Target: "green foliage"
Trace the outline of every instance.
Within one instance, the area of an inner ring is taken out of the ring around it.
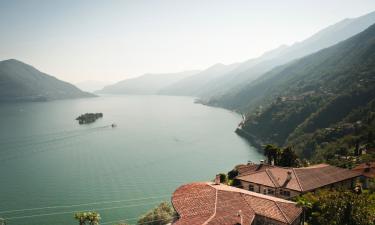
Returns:
[[[176,213],[173,208],[170,204],[166,202],[162,202],[155,208],[151,210],[144,215],[140,217],[137,223],[139,225],[164,225],[173,221],[177,217]]]
[[[75,213],[74,217],[77,221],[78,220],[80,225],[84,225],[88,223],[90,225],[98,225],[101,219],[100,214],[96,212],[77,212],[79,213]]]
[[[367,193],[356,193],[346,190],[321,190],[315,193],[308,193],[297,199],[297,204],[304,208],[308,224],[313,225],[373,225],[375,221],[375,195]]]
[[[295,153],[292,149],[291,147],[287,147],[283,149],[281,153],[278,165],[280,166],[287,167],[297,167],[298,165],[297,159],[298,159],[297,155]]]
[[[283,149],[282,149],[275,145],[269,144],[267,144],[264,148],[264,154],[267,158],[269,164],[273,164],[278,166],[287,167],[295,167],[299,166],[299,163],[297,155],[291,147],[287,147]]]
[[[94,97],[95,95],[81,91],[73,85],[41,72],[33,67],[15,59],[10,59],[8,60],[0,61],[0,101],[45,101],[70,98],[89,97]]]
[[[236,169],[232,169],[234,170],[229,171],[227,175],[228,179],[231,180],[235,178],[238,174],[238,171]]]
[[[248,115],[242,130],[254,139],[258,140],[262,143],[274,143],[280,146],[292,146],[298,155],[318,161],[322,161],[333,158],[337,155],[360,155],[361,146],[374,147],[375,125],[375,81],[374,77],[375,71],[375,24],[363,32],[351,38],[336,45],[285,65],[278,67],[263,75],[262,78],[246,86],[233,96],[232,100],[241,99],[241,103],[234,109],[241,110]],[[267,157],[272,157],[267,153]]]
[[[268,163],[271,164],[277,164],[278,159],[278,155],[279,149],[276,145],[271,144],[267,144],[264,148],[264,154],[267,158]]]
[[[223,173],[221,173],[219,174],[220,178],[220,183],[222,183],[226,184],[228,182],[228,178],[227,174]]]

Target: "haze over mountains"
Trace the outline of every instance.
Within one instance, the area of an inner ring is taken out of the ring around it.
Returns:
[[[95,95],[82,91],[73,85],[63,81],[59,80],[54,77],[39,71],[33,67],[24,63],[14,59],[0,61],[0,101],[7,101],[11,102],[16,101],[43,101],[72,98],[94,97]]]
[[[223,95],[231,94],[242,88],[243,86],[259,77],[259,76],[275,67],[312,53],[324,48],[331,46],[360,32],[367,28],[375,22],[375,12],[357,18],[349,19],[345,19],[318,32],[318,33],[303,41],[288,47],[286,46],[282,46],[274,50],[268,52],[264,54],[259,58],[251,59],[242,63],[238,64],[237,68],[230,71],[209,81],[211,85],[209,88],[204,88],[203,92],[197,92],[191,95],[196,96],[207,100],[212,97],[219,98]],[[194,88],[200,90],[203,84],[198,81],[186,88],[186,92],[189,93],[188,89]],[[221,106],[225,106],[225,104],[220,105],[220,102],[210,101]],[[172,91],[169,91],[168,94],[176,94]]]
[[[104,94],[134,94],[138,95],[151,94],[158,94],[160,90],[174,83],[199,72],[200,71],[187,71],[183,72],[176,73],[156,74],[146,74],[139,77],[124,80],[114,84],[105,87],[101,90],[100,90],[95,93]]]
[[[239,63],[229,65],[217,64],[184,79],[175,79],[172,83],[170,78],[164,80],[161,76],[158,80],[150,75],[139,78],[129,79],[104,89],[98,93],[125,94],[151,94],[178,95],[199,97],[204,102],[211,105],[233,109],[239,108],[231,105],[232,101],[231,96],[236,96],[236,93],[247,85],[275,67],[279,66],[333,45],[363,31],[375,22],[375,11],[366,15],[357,18],[345,19],[320,31],[304,41],[296,43],[290,46],[284,45],[263,54],[262,56]],[[151,84],[155,83],[155,87]]]
[[[262,79],[248,85],[235,94],[227,98],[223,104],[230,103],[226,107],[239,110],[248,113],[247,118],[239,132],[252,139],[262,143],[274,143],[280,145],[292,145],[304,157],[328,158],[336,153],[338,146],[350,146],[357,141],[364,140],[375,128],[375,24],[364,31],[348,39],[333,46],[285,65],[276,68],[265,74]]]
[[[79,82],[75,84],[78,88],[82,89],[81,90],[93,93],[94,92],[102,89],[106,86],[110,85],[114,82],[108,81],[103,81],[91,80],[87,80],[85,81]]]

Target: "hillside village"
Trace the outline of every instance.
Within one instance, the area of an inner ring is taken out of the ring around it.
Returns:
[[[109,85],[89,93],[15,59],[0,60],[0,96],[2,123],[1,152],[0,225],[35,225],[76,223],[82,225],[375,225],[375,11],[355,18],[344,19],[321,30],[306,38],[292,27],[290,15],[282,14],[291,4],[284,4],[274,12],[266,5],[261,17],[247,18],[255,13],[235,4],[216,12],[216,2],[200,12],[204,4],[185,9],[190,4],[143,4],[137,7],[127,2],[109,7],[91,2],[64,5],[63,0],[59,5],[45,6],[47,13],[39,11],[40,4],[12,4],[3,11],[14,9],[0,21],[15,23],[10,30],[4,28],[4,49],[2,57],[15,56],[46,69],[78,81],[91,72],[101,78],[112,79]],[[310,34],[334,14],[329,11],[317,25],[314,17],[296,26]],[[278,36],[271,32],[260,35],[258,26],[267,31],[278,31],[283,43],[294,43],[269,50],[278,43]],[[61,121],[54,118],[76,115],[85,109],[106,113],[85,113],[73,120]],[[209,56],[231,64],[218,63],[201,70],[190,69],[211,63]],[[263,24],[273,13],[274,26]],[[189,69],[182,72],[159,72],[165,69]],[[249,53],[255,57],[236,62]],[[219,108],[218,117],[212,116],[215,108]],[[286,27],[278,25],[279,20],[285,20]],[[263,55],[253,53],[255,45]],[[260,38],[269,42],[265,47]],[[227,43],[221,50],[220,41]],[[246,35],[257,36],[253,41]],[[234,44],[243,40],[242,47]],[[23,29],[30,25],[36,29]],[[145,69],[157,71],[144,73]],[[225,126],[215,126],[224,121]],[[248,27],[254,21],[258,23]]]

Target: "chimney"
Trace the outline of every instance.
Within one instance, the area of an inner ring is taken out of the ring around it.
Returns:
[[[283,185],[281,186],[284,187],[289,183],[289,182],[292,178],[292,172],[291,171],[287,171],[287,176],[285,181]]]
[[[220,185],[220,180],[221,182],[220,176],[218,173],[215,178],[215,185]]]
[[[288,181],[292,179],[292,175],[291,177],[292,172],[291,171],[287,171],[287,178],[286,178]]]

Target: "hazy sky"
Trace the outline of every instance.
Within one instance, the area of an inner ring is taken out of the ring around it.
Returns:
[[[127,1],[89,0],[85,1],[69,0],[21,0],[0,1],[0,60],[14,58],[30,64],[45,72],[67,81],[76,82],[87,80],[109,80],[114,81],[147,73],[174,72],[193,69],[202,69],[219,62],[226,64],[241,61],[258,56],[265,51],[277,47],[282,44],[290,44],[304,39],[321,29],[348,17],[356,17],[375,10],[375,0],[277,0],[272,1],[202,0],[177,0],[165,1],[141,0]]]

